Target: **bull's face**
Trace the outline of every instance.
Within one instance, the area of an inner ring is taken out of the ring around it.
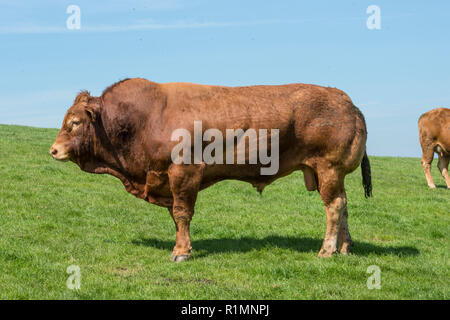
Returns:
[[[62,161],[70,160],[74,161],[78,158],[82,157],[84,153],[88,152],[92,140],[90,136],[92,132],[91,128],[96,120],[97,110],[97,105],[94,103],[90,103],[91,98],[88,92],[82,92],[77,97],[73,105],[69,109],[66,114],[60,131],[55,141],[50,149],[50,153],[54,159]]]

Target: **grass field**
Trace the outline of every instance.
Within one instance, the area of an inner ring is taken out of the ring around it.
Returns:
[[[175,238],[174,226],[167,210],[147,203],[127,193],[118,179],[109,176],[84,173],[74,163],[61,163],[51,159],[48,150],[57,134],[57,130],[0,125],[0,298],[5,299],[450,299],[449,268],[450,190],[446,189],[435,165],[432,170],[438,190],[428,190],[419,159],[407,158],[371,157],[374,198],[364,199],[360,169],[347,177],[346,183],[349,200],[349,225],[355,245],[352,256],[335,256],[329,259],[317,259],[326,226],[324,209],[317,192],[307,192],[300,171],[280,180],[266,188],[261,197],[249,184],[235,181],[225,181],[200,192],[192,225],[193,258],[185,263],[176,264],[169,261]],[[81,290],[68,290],[66,268],[71,265],[80,266]],[[367,267],[377,265],[381,271],[381,289],[368,290],[366,283],[368,276]]]

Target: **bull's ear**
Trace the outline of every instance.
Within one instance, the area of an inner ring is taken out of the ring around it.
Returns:
[[[94,122],[98,119],[100,112],[100,106],[98,103],[94,102],[91,102],[86,105],[85,110],[91,121]]]

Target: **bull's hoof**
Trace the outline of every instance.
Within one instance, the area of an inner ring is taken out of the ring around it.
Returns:
[[[176,263],[186,261],[190,258],[190,255],[172,255],[171,260],[173,262],[178,262]]]
[[[427,186],[431,189],[436,189],[436,187],[433,183],[433,185],[429,185]]]
[[[344,242],[339,249],[339,253],[344,255],[348,255],[351,254],[351,250],[353,246],[353,242]]]
[[[327,250],[322,248],[319,253],[318,256],[318,257],[323,258],[328,258],[332,256],[333,254],[337,252],[336,250],[332,251],[333,250]]]

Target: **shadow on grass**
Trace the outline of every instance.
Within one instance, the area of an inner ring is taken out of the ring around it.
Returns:
[[[231,252],[246,252],[266,248],[281,248],[288,249],[300,252],[313,252],[318,253],[322,244],[322,239],[315,239],[307,237],[295,237],[273,236],[270,236],[260,239],[248,237],[238,238],[225,238],[197,240],[192,241],[192,246],[196,252],[194,257],[202,257],[211,254]],[[382,255],[410,256],[419,255],[419,250],[413,247],[407,246],[381,246],[359,241],[355,241],[352,252],[353,254],[362,256],[371,254]],[[132,241],[132,244],[152,247],[169,251],[172,251],[175,241],[166,241],[153,238],[140,238]]]

